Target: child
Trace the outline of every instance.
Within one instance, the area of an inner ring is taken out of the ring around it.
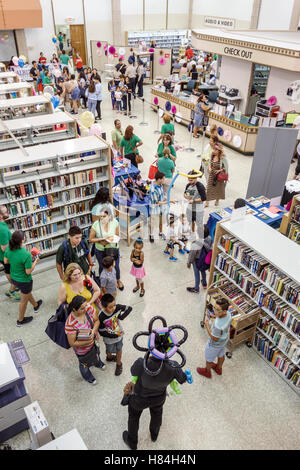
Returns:
[[[146,275],[145,270],[143,265],[144,261],[143,245],[143,241],[141,238],[137,238],[134,244],[133,249],[131,253],[130,259],[133,264],[132,265],[130,273],[136,278],[136,286],[133,290],[134,293],[138,291],[141,287],[140,297],[143,297],[145,293],[144,287],[144,283],[143,279]]]
[[[115,95],[116,87],[113,80],[111,80],[108,84],[108,91],[109,91],[111,95],[112,108],[114,111],[116,102]]]
[[[189,251],[187,248],[187,244],[189,237],[190,239],[191,232],[189,223],[187,221],[184,213],[182,213],[181,216],[181,221],[179,227],[179,241],[183,242],[184,246],[185,247],[181,250],[187,253],[189,253]]]
[[[132,307],[123,305],[117,304],[113,296],[107,293],[101,298],[101,307],[99,317],[100,324],[99,327],[99,333],[103,338],[106,348],[106,360],[109,362],[116,362],[115,376],[122,374],[122,364],[121,360],[122,354],[123,339],[124,331],[120,322],[120,320],[124,320],[132,310]]]
[[[98,94],[96,91],[96,89],[95,84],[93,80],[91,80],[90,84],[86,91],[86,96],[88,99],[88,111],[92,112],[94,115],[95,116],[96,107],[97,103],[97,98]]]
[[[119,86],[117,86],[115,94],[116,104],[117,113],[121,113],[122,109],[122,93]]]
[[[183,242],[179,241],[177,237],[176,238],[175,222],[175,218],[174,214],[170,214],[168,240],[166,247],[164,251],[164,254],[170,255],[169,258],[170,261],[174,261],[174,262],[178,260],[178,258],[174,257],[174,249],[175,245],[179,245],[180,247],[179,253],[184,254],[183,246],[184,246]]]
[[[101,292],[103,295],[107,293],[111,294],[114,298],[116,298],[117,292],[117,286],[116,271],[114,265],[114,261],[113,257],[109,256],[107,256],[102,259],[102,263],[103,269],[101,273],[100,278]]]

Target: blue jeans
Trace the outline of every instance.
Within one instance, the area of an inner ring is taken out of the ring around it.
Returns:
[[[91,382],[96,379],[95,378],[91,372],[89,367],[84,366],[84,365],[79,362],[79,369],[82,376],[84,380],[89,381],[87,382]],[[102,361],[100,357],[100,351],[98,348],[99,358],[99,362],[95,367],[99,368],[103,367],[104,363]]]
[[[95,255],[97,259],[99,266],[99,279],[103,269],[102,262],[102,260],[104,256],[104,251],[101,251],[96,248],[95,249]],[[115,261],[116,276],[117,280],[120,280],[120,269],[119,265],[120,261],[120,253],[118,248],[118,256],[116,260]]]
[[[96,108],[97,102],[96,100],[92,100],[88,99],[88,111],[92,112],[95,115]]]
[[[206,277],[206,273],[205,271],[201,271],[197,268],[196,263],[195,261],[193,264],[194,275],[195,279],[195,289],[198,290],[199,290],[200,284],[200,274],[201,272],[202,282],[202,286],[207,285]]]

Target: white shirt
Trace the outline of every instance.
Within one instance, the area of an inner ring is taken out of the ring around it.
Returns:
[[[294,121],[293,126],[294,124],[295,128],[300,129],[300,116],[298,116]]]
[[[212,61],[210,66],[211,72],[212,74],[216,75],[217,69],[217,61],[215,60],[213,61]]]

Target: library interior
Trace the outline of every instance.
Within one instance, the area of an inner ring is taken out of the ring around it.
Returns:
[[[0,336],[0,450],[89,450],[122,452],[135,451],[151,455],[185,450],[189,456],[204,450],[300,450],[300,0],[100,0],[12,0],[0,3],[0,296],[2,304]]]

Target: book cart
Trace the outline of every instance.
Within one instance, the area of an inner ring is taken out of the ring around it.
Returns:
[[[250,302],[255,304],[260,311],[253,340],[254,349],[259,355],[299,396],[300,394],[300,265],[299,246],[274,229],[263,223],[249,213],[238,220],[220,221],[217,225],[215,236],[209,279],[208,296],[215,287],[228,297],[233,304],[232,292],[238,293]]]
[[[300,244],[300,195],[294,195],[292,203],[290,209],[288,213],[283,215],[282,221],[280,227],[280,232],[298,244]]]
[[[39,95],[35,96],[28,96],[20,98],[6,99],[0,100],[0,119],[5,120],[22,118],[26,116],[49,114],[54,112],[54,110],[51,101],[43,95]]]
[[[0,82],[1,84],[6,83],[19,82],[19,76],[14,72],[0,72]]]
[[[0,165],[0,204],[6,204],[10,216],[8,220],[13,230],[21,230],[25,232],[25,247],[30,250],[35,247],[41,251],[41,258],[54,254],[68,233],[70,226],[78,225],[86,236],[91,225],[90,203],[101,186],[109,187],[111,193],[111,168],[109,147],[102,138],[94,136],[85,137],[1,152]],[[45,264],[43,269],[53,268],[53,260]]]
[[[14,83],[10,83],[0,84],[0,99],[2,99],[8,95],[12,94],[13,92],[17,97],[28,96],[33,96],[33,86],[27,82],[12,82]],[[10,99],[9,95],[7,98]]]
[[[19,147],[18,143],[25,146],[63,140],[78,137],[76,122],[72,116],[64,112],[50,113],[52,114],[31,116],[22,118],[3,121],[0,121],[0,151]]]

